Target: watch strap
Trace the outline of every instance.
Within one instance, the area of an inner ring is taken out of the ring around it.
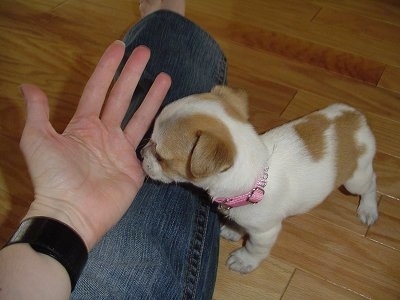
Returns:
[[[88,251],[84,242],[78,233],[67,225],[57,220],[46,217],[33,217],[23,221],[5,246],[6,246],[18,243],[28,243],[36,251],[51,256],[64,266],[69,275],[71,282],[71,290],[73,290],[80,275],[86,263],[88,256]]]

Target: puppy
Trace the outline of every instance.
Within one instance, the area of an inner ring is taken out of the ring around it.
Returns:
[[[213,201],[220,203],[221,211],[240,226],[222,226],[220,235],[231,240],[239,240],[244,233],[248,235],[248,239],[243,247],[232,252],[227,262],[230,269],[243,273],[251,272],[267,257],[279,234],[282,222],[286,217],[306,212],[320,203],[336,188],[342,185],[350,192],[361,196],[358,212],[359,217],[364,224],[372,225],[378,217],[376,194],[376,179],[372,164],[375,153],[375,139],[363,115],[352,107],[342,104],[335,104],[259,135],[248,122],[248,108],[246,93],[223,86],[217,86],[209,93],[193,95],[174,102],[165,107],[156,120],[151,139],[142,151],[144,171],[152,178],[166,183],[175,182],[189,182],[208,191]]]

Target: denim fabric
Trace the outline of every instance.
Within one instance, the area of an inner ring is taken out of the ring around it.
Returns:
[[[219,233],[219,223],[216,211],[205,192],[189,185],[171,184],[161,184],[147,179],[127,212],[117,225],[106,235],[90,253],[88,262],[72,295],[74,299],[211,299],[215,282],[218,257]],[[146,45],[152,50],[151,59],[135,92],[123,126],[135,110],[158,73],[165,72],[171,75],[173,84],[165,100],[165,104],[189,94],[208,91],[215,85],[226,83],[226,60],[217,43],[205,32],[184,17],[168,11],[158,11],[143,19],[129,30],[124,39],[127,46],[125,61],[136,45]]]

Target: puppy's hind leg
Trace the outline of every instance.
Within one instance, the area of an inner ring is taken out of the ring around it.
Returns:
[[[227,261],[227,264],[230,269],[242,273],[248,273],[252,271],[257,268],[264,259],[269,255],[270,251],[276,240],[281,229],[281,222],[275,226],[264,232],[249,232],[249,238],[246,242],[245,246],[238,249],[231,253],[231,254]]]
[[[353,175],[344,185],[346,189],[350,192],[361,196],[359,206],[357,212],[360,219],[364,224],[371,225],[377,220],[378,216],[377,200],[376,189],[376,176],[372,169],[372,161],[367,167],[363,168],[359,168],[355,171]]]

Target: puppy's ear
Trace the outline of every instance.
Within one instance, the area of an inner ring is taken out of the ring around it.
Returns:
[[[219,138],[211,133],[207,132],[198,131],[197,134],[198,137],[193,149],[189,166],[191,175],[196,179],[207,177],[229,169],[233,165],[235,153],[233,144],[228,142],[228,140],[224,141],[223,139]]]
[[[248,97],[246,91],[239,89],[235,89],[227,86],[217,85],[211,91],[212,94],[216,95],[226,104],[241,118],[247,121],[249,119],[248,104]]]

